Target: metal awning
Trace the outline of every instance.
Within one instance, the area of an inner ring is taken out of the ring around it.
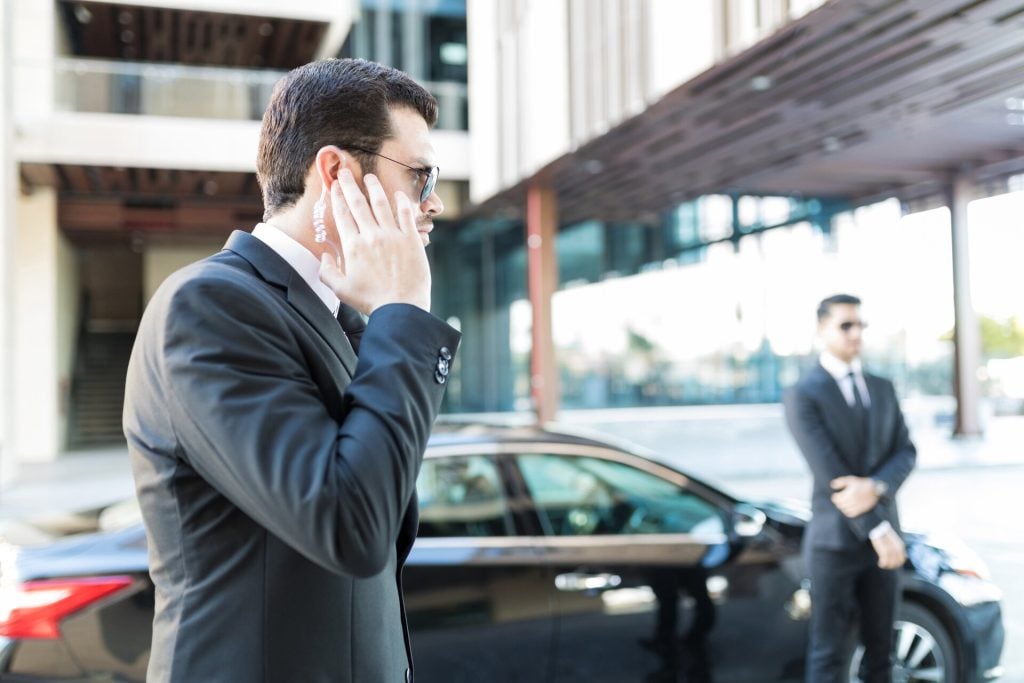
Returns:
[[[1024,0],[835,0],[790,24],[752,48],[721,63],[674,90],[643,111],[476,207],[474,215],[516,214],[525,206],[526,187],[535,183],[555,189],[562,225],[585,219],[656,221],[658,213],[693,197],[710,193],[839,197],[857,202],[888,196],[910,198],[939,192],[953,172],[970,172],[977,180],[1024,171]]]

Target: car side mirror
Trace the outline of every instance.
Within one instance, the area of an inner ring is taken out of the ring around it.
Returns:
[[[740,537],[747,538],[754,537],[761,533],[767,520],[766,514],[756,507],[748,503],[736,503],[733,509],[732,516],[733,529],[736,535]]]

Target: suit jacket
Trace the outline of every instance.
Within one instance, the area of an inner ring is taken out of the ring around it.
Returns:
[[[386,305],[372,313],[361,339],[358,359],[340,324],[295,271],[271,249],[248,233],[234,232],[222,252],[173,274],[156,292],[143,317],[127,375],[124,426],[149,546],[150,572],[157,592],[149,682],[266,682],[407,681],[411,660],[401,587],[401,568],[414,539],[418,520],[414,488],[429,433],[444,391],[438,353],[454,354],[460,335],[431,314],[410,305]]]
[[[858,429],[853,410],[847,403],[836,380],[818,363],[783,395],[787,424],[813,474],[812,517],[805,541],[811,547],[835,549],[851,549],[863,546],[871,530],[885,519],[896,531],[900,530],[895,494],[912,470],[916,456],[892,383],[881,377],[864,373],[870,401],[867,434]],[[871,511],[852,519],[843,515],[831,501],[830,480],[843,475],[865,476],[885,481],[889,492]]]

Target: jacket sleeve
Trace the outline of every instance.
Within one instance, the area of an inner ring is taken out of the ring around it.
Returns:
[[[909,432],[893,386],[891,382],[885,381],[888,394],[887,398],[890,403],[895,414],[895,424],[892,434],[891,442],[886,445],[886,452],[890,454],[882,460],[871,476],[885,482],[888,488],[887,498],[893,498],[913,469],[916,463],[916,449],[909,437]]]
[[[310,369],[325,359],[306,357],[295,337],[294,321],[263,297],[255,296],[238,280],[225,277],[190,280],[172,294],[162,334],[162,369],[171,419],[185,459],[208,483],[264,528],[328,570],[360,577],[371,576],[382,571],[399,534],[404,511],[411,500],[430,429],[440,406],[444,385],[434,380],[440,347],[455,351],[460,335],[436,317],[412,305],[383,305],[371,316],[361,342],[358,366],[350,384],[344,390],[342,416],[330,415]]]
[[[820,414],[821,407],[799,383],[784,393],[784,408],[787,425],[808,465],[815,480],[826,485],[834,478],[853,474],[835,446]],[[844,517],[854,534],[861,540],[868,539],[869,532],[886,519],[876,507],[861,515],[853,518]]]

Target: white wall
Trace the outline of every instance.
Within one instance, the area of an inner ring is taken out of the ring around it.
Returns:
[[[498,5],[492,0],[467,0],[468,65],[469,115],[470,136],[474,153],[471,159],[470,201],[480,201],[498,192],[502,186],[499,169],[499,148],[502,132],[499,115],[498,64],[499,52],[494,47],[498,39],[497,13]]]
[[[517,108],[522,133],[518,176],[530,175],[569,150],[570,143],[569,122],[569,64],[566,40],[568,33],[568,8],[565,0],[530,0],[527,4],[528,10],[522,18],[518,55],[520,72]]]
[[[4,0],[10,5],[12,28],[13,102],[16,122],[40,117],[45,118],[53,109],[54,64],[57,51],[57,29],[56,2],[49,0]]]
[[[60,452],[58,408],[59,371],[58,365],[58,261],[57,199],[54,189],[43,188],[26,197],[19,197],[16,206],[16,227],[14,252],[12,388],[9,395],[14,402],[10,437],[11,449],[19,462],[53,460]]]
[[[89,113],[71,113],[59,112],[46,117],[29,121],[19,118],[15,144],[15,155],[20,161],[31,162],[201,170],[254,171],[260,121],[237,121]]]
[[[467,4],[469,45],[470,133],[474,156],[471,179],[471,199],[478,203],[532,175],[546,164],[603,133],[674,88],[712,66],[722,51],[718,11],[720,0],[471,0]]]
[[[671,90],[696,76],[714,65],[721,49],[718,21],[716,14],[716,0],[689,0],[682,2],[675,0],[648,0],[647,28],[648,42],[647,66],[648,72],[648,89],[646,96],[648,102],[653,102]]]
[[[12,5],[8,2],[0,2],[0,485],[8,483],[16,475],[17,461],[11,450],[11,426],[14,420],[13,401],[13,313],[9,304],[13,291],[14,202],[17,190],[17,170],[13,156],[13,115],[12,106],[13,94]]]
[[[472,150],[471,200],[479,201],[529,175],[569,149],[569,111],[568,6],[566,0],[524,0],[520,2],[485,0],[467,0],[467,12],[469,47],[470,135]]]

